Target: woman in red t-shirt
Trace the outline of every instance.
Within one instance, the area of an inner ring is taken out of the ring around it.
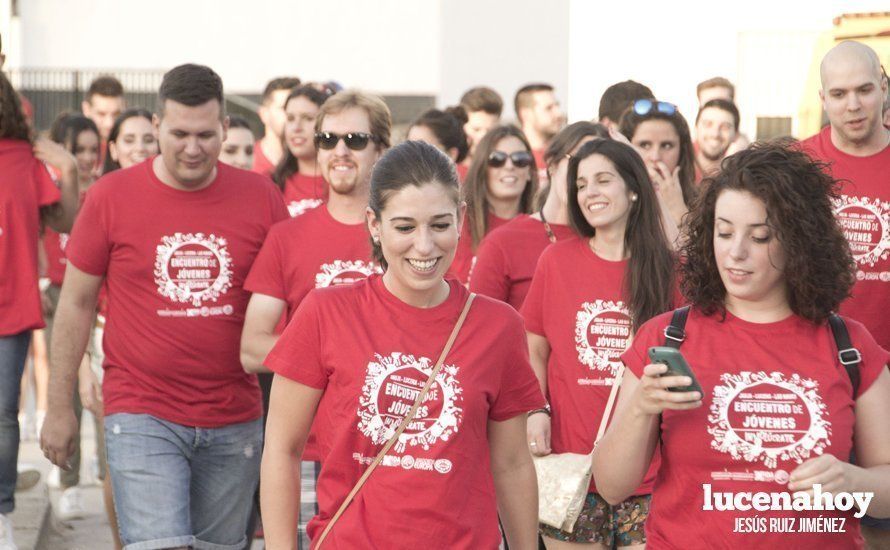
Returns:
[[[316,161],[316,149],[314,140],[315,122],[319,110],[330,94],[311,85],[304,85],[294,89],[287,98],[284,107],[286,118],[283,141],[284,155],[271,174],[271,178],[283,193],[286,205],[291,216],[295,217],[324,203],[327,199],[329,190],[328,185],[320,174]]]
[[[676,105],[651,99],[638,99],[621,115],[619,130],[639,152],[645,162],[662,207],[666,231],[670,240],[674,241],[695,192],[694,182],[695,178],[694,152],[689,127]]]
[[[553,138],[544,156],[550,182],[541,195],[546,198],[538,212],[530,215],[521,214],[488,235],[480,245],[469,286],[471,291],[505,301],[516,309],[520,309],[527,293],[540,255],[551,244],[575,235],[568,224],[567,193],[567,173],[569,161],[582,145],[593,139],[610,137],[608,131],[603,125],[582,121],[568,126]]]
[[[462,106],[455,106],[443,110],[431,109],[421,114],[410,126],[407,133],[406,139],[423,141],[437,147],[448,155],[456,164],[460,182],[465,180],[468,168],[463,163],[469,153],[469,146],[464,127],[468,120],[466,112]]]
[[[132,108],[124,111],[115,121],[109,134],[108,143],[108,153],[105,157],[102,173],[106,174],[120,168],[128,168],[158,154],[159,150],[158,142],[152,126],[152,113],[146,109]]]
[[[667,391],[690,384],[687,376],[664,376],[668,369],[647,359],[647,348],[664,345],[670,312],[643,325],[622,360],[627,365],[614,421],[595,452],[593,473],[601,493],[612,503],[624,499],[642,481],[657,443],[661,441],[661,466],[657,473],[646,531],[649,548],[854,548],[863,546],[858,517],[867,512],[874,517],[890,517],[890,377],[887,354],[860,323],[845,318],[852,346],[860,351],[858,391],[842,364],[828,317],[848,295],[854,282],[854,265],[844,235],[832,216],[831,201],[837,184],[803,153],[775,144],[760,144],[725,159],[721,172],[703,190],[690,219],[681,272],[683,292],[692,304],[680,349],[703,391]],[[834,503],[865,496],[870,491],[870,503],[848,511],[834,509]],[[834,498],[815,497],[819,503],[833,502],[828,510],[806,504],[811,494],[833,492]],[[847,463],[855,448],[856,465]]]
[[[537,168],[528,141],[519,129],[511,125],[494,127],[480,142],[466,177],[462,190],[467,207],[466,219],[461,230],[461,239],[449,273],[466,285],[469,280],[478,247],[489,232],[503,225],[518,215],[531,213],[534,206],[533,202],[537,192]]]
[[[538,457],[552,453],[589,453],[620,367],[619,355],[625,350],[632,335],[642,323],[672,307],[674,258],[663,231],[658,201],[642,160],[630,145],[610,140],[594,140],[583,145],[572,157],[567,168],[569,221],[578,236],[549,246],[541,256],[522,312],[527,326],[531,363],[551,407],[530,414],[527,433],[531,452]],[[633,497],[609,507],[592,482],[581,515],[571,533],[541,524],[548,548],[561,548],[566,542],[626,546],[645,543],[643,524],[646,518],[652,477],[635,486]]]
[[[407,141],[385,153],[372,173],[368,225],[377,259],[386,272],[353,284],[314,290],[307,296],[264,363],[275,372],[262,466],[262,505],[266,542],[273,548],[294,548],[299,504],[300,456],[314,418],[322,466],[317,486],[319,513],[307,526],[314,545],[351,490],[416,401],[470,294],[458,281],[444,278],[457,246],[462,210],[454,164],[441,151],[423,142]],[[507,304],[477,296],[419,411],[324,539],[324,548],[344,549],[361,548],[415,549],[426,546],[455,549],[493,549],[499,547],[498,512],[512,550],[534,550],[536,504],[535,471],[525,444],[526,413],[544,403],[528,361],[521,318]]]

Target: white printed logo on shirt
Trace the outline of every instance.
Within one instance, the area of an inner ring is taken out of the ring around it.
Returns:
[[[835,202],[835,215],[850,245],[854,258],[859,265],[873,267],[878,261],[887,259],[890,254],[890,202],[884,202],[877,198],[873,199],[866,197],[854,197],[845,195]]]
[[[297,217],[304,213],[321,205],[323,201],[319,199],[305,199],[297,201],[292,201],[287,204],[287,208],[291,217]]]
[[[576,315],[575,340],[579,362],[607,377],[606,385],[610,385],[620,364],[619,356],[626,350],[631,332],[630,315],[623,302],[597,300],[593,303],[584,302]],[[578,382],[590,385],[593,381],[582,382],[583,379]]]
[[[827,409],[818,392],[818,383],[795,374],[788,378],[781,372],[742,372],[738,374],[722,374],[721,379],[722,385],[715,386],[708,421],[708,431],[713,437],[711,447],[718,451],[730,454],[733,459],[751,462],[762,462],[767,468],[775,468],[778,460],[791,460],[799,464],[814,455],[821,455],[830,442],[831,423],[825,419]]]
[[[374,361],[369,362],[357,412],[359,419],[358,429],[376,445],[384,444],[394,433],[401,421],[406,416],[424,385],[434,365],[430,359],[395,352],[386,357],[375,353]],[[401,454],[408,447],[419,446],[426,451],[439,440],[446,441],[457,433],[462,420],[463,411],[461,407],[463,401],[462,390],[456,376],[459,370],[457,366],[444,364],[414,418],[393,447]]]
[[[335,260],[333,262],[321,265],[321,271],[315,276],[315,288],[322,288],[332,286],[350,284],[363,280],[373,274],[383,272],[372,262],[364,262],[360,260],[353,261]]]
[[[216,300],[232,287],[232,260],[227,249],[227,242],[225,238],[201,233],[175,233],[174,235],[163,237],[157,248],[154,274],[159,294],[175,302],[189,303],[199,308],[203,303]]]

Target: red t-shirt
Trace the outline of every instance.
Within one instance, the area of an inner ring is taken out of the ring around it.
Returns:
[[[479,247],[476,258],[476,263],[469,281],[470,290],[508,303],[516,309],[520,309],[528,291],[540,254],[552,243],[543,222],[523,213],[487,235]],[[570,226],[550,223],[550,228],[557,241],[565,240],[575,235]]]
[[[322,176],[308,176],[296,172],[285,181],[284,196],[285,203],[291,216],[295,217],[326,202],[328,197],[329,187]]]
[[[461,163],[456,165],[457,175],[458,173],[459,182],[461,186],[466,179],[469,169],[469,165]]]
[[[37,258],[40,217],[40,208],[61,201],[61,193],[54,183],[45,165],[34,157],[31,144],[23,140],[0,139],[0,264],[4,267],[0,282],[0,336],[9,336],[45,326],[43,321],[38,283],[38,266]]]
[[[469,220],[465,219],[461,230],[460,237],[454,259],[448,271],[448,275],[455,277],[463,284],[467,284],[476,261],[476,251],[473,247],[470,229]],[[488,220],[488,232],[480,242],[480,246],[491,232],[495,229],[507,223],[510,219],[500,218],[489,211],[487,214]]]
[[[327,549],[379,548],[411,549],[433,545],[438,548],[496,548],[500,540],[487,433],[488,421],[504,421],[543,405],[541,393],[530,367],[521,319],[509,306],[482,296],[476,298],[441,372],[416,418],[354,499],[324,543]],[[317,487],[319,513],[308,525],[309,536],[315,539],[408,410],[439,356],[467,299],[468,291],[454,279],[449,281],[451,291],[447,300],[434,308],[420,309],[407,305],[387,291],[379,275],[352,285],[314,291],[306,298],[265,363],[278,374],[324,392],[315,417],[323,464]]]
[[[215,427],[257,419],[262,413],[257,377],[244,373],[239,358],[240,336],[249,295],[241,286],[272,224],[288,217],[279,190],[262,176],[217,163],[217,178],[206,188],[192,192],[176,190],[162,183],[155,175],[150,161],[105,175],[90,188],[66,249],[69,262],[84,272],[106,277],[108,303],[104,342],[105,354],[103,392],[106,413],[143,413],[188,426]]]
[[[815,158],[830,163],[831,176],[842,181],[841,195],[834,205],[836,216],[849,242],[857,265],[856,282],[851,297],[841,304],[840,313],[862,322],[880,345],[886,349],[890,349],[890,317],[887,313],[890,308],[890,177],[890,145],[873,156],[859,157],[849,155],[837,149],[832,142],[830,125],[818,134],[802,142],[802,148]]]
[[[587,238],[575,237],[555,244],[547,248],[540,257],[531,286],[521,311],[528,331],[546,338],[551,348],[547,366],[548,400],[552,408],[551,427],[551,448],[554,453],[568,452],[584,454],[591,452],[620,363],[619,355],[627,348],[631,335],[631,319],[622,292],[623,279],[628,264],[627,260],[615,262],[602,259],[590,249]],[[634,494],[649,494],[658,464],[656,458],[643,483]],[[592,478],[589,491],[596,492],[595,482]]]
[[[262,148],[262,140],[256,140],[254,148],[254,163],[252,169],[252,171],[268,177],[272,173],[276,166],[265,154]]]
[[[68,242],[69,234],[65,233],[60,234],[47,227],[44,231],[42,242],[47,258],[47,266],[46,275],[50,280],[51,284],[57,286],[61,286],[64,278],[65,269],[67,262],[64,252]]]
[[[705,316],[695,309],[690,312],[681,351],[704,391],[702,407],[687,411],[664,411],[661,424],[662,464],[656,477],[650,514],[646,526],[648,548],[707,548],[724,547],[767,548],[862,548],[858,522],[849,511],[703,511],[706,494],[703,486],[709,483],[711,492],[787,493],[788,476],[804,461],[828,453],[847,462],[852,448],[854,416],[851,381],[838,359],[834,340],[828,324],[816,325],[794,315],[776,323],[754,324],[728,314],[723,322],[720,314]],[[879,347],[861,323],[845,318],[852,342],[862,353],[860,395],[869,388],[884,368],[890,355]],[[644,323],[622,360],[638,378],[648,361],[648,347],[664,345],[663,329],[670,324],[671,312]],[[812,518],[819,517],[846,518],[845,533],[771,533],[770,518]],[[734,533],[736,518],[749,519],[766,518],[766,532]]]
[[[245,283],[246,290],[280,299],[287,303],[286,320],[290,319],[308,293],[313,289],[353,283],[381,271],[373,261],[366,224],[343,224],[333,218],[325,206],[308,211],[299,217],[277,224],[273,227],[253,265]],[[314,429],[307,443],[304,453],[304,460],[319,461]],[[276,332],[284,331],[285,322],[276,327]]]

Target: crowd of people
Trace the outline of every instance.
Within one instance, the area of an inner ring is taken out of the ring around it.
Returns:
[[[158,113],[126,105],[122,83],[107,75],[93,81],[79,113],[61,113],[45,136],[31,128],[28,102],[0,72],[0,256],[6,269],[0,288],[0,550],[15,549],[11,521],[16,489],[38,481],[18,466],[20,382],[35,334],[45,335],[50,367],[39,446],[59,472],[59,515],[69,519],[84,513],[79,490],[81,411],[94,413],[107,514],[117,548],[243,550],[261,532],[267,548],[536,548],[887,547],[889,537],[890,478],[890,166],[890,98],[887,77],[874,50],[852,40],[837,44],[822,60],[820,95],[829,124],[809,139],[753,142],[741,132],[732,82],[720,77],[701,82],[692,127],[676,106],[632,79],[609,87],[600,100],[598,121],[567,122],[551,85],[527,84],[514,94],[515,125],[504,120],[504,100],[490,87],[470,88],[455,107],[425,111],[396,137],[388,104],[369,92],[289,77],[269,81],[258,112],[266,133],[256,140],[246,120],[226,115],[222,79],[209,67],[186,63],[166,72],[158,92]],[[552,500],[536,471],[535,460],[567,453],[587,456],[580,505],[560,523],[538,521]],[[739,506],[739,495],[819,495],[819,491],[870,496],[867,505],[841,510]],[[826,516],[842,521],[843,529],[778,529],[788,517],[803,524]],[[685,356],[688,372],[655,359],[667,347]]]

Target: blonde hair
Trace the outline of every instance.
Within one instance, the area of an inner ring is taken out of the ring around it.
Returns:
[[[388,149],[391,144],[391,133],[392,119],[390,110],[381,97],[356,90],[346,90],[339,92],[327,99],[320,109],[316,119],[316,132],[320,131],[325,117],[330,114],[338,114],[350,108],[361,108],[368,114],[371,132],[377,139],[381,149]]]

